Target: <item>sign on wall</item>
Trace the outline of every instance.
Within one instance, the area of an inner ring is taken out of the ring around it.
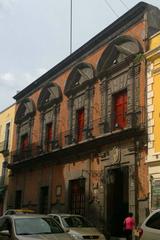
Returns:
[[[154,179],[152,182],[152,192],[151,199],[152,197],[151,201],[152,205],[152,209],[155,209],[160,208],[160,179]]]

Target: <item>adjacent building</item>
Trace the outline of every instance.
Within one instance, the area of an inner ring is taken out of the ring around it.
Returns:
[[[160,94],[159,96],[160,88],[160,81],[159,83],[160,75],[160,32],[155,33],[150,39],[149,44],[149,51],[145,55],[148,63],[147,70],[147,100],[148,122],[148,154],[146,162],[148,166],[148,173],[149,191],[150,201],[149,205],[151,210],[155,209],[160,207],[160,141],[159,137],[160,127],[160,120],[159,122],[160,114]]]
[[[104,228],[106,235],[122,236],[123,220],[128,211],[132,211],[138,223],[145,217],[148,211],[149,196],[147,176],[147,168],[145,163],[147,138],[146,115],[146,73],[145,62],[142,57],[144,52],[148,49],[148,38],[160,29],[160,14],[158,9],[145,3],[141,2],[65,59],[20,92],[14,97],[16,101],[16,107],[12,161],[9,167],[11,169],[8,198],[8,208],[15,208],[25,207],[34,209],[39,213],[58,212],[70,212],[85,215],[100,227]]]
[[[11,156],[10,154],[12,146],[13,140],[13,129],[14,125],[15,109],[15,104],[13,104],[1,112],[0,113],[0,216],[6,208],[6,203],[8,188],[7,190],[8,182],[8,173],[7,166],[10,162],[10,158]]]

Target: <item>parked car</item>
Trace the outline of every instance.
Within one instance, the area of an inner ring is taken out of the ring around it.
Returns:
[[[90,223],[87,219],[80,215],[68,214],[49,214],[49,216],[50,216],[60,224],[63,229],[69,229],[69,234],[77,240],[92,239],[105,240],[105,236],[95,227]]]
[[[145,220],[142,225],[140,229],[139,230],[140,240],[159,240],[160,238],[160,209],[156,210],[152,212],[151,213]]]
[[[34,210],[28,209],[9,209],[5,211],[4,215],[14,215],[17,214],[15,215],[20,214],[33,214],[36,212]]]
[[[43,239],[48,240],[73,240],[73,239],[68,233],[64,231],[61,227],[55,220],[48,216],[35,214],[33,215],[29,214],[31,215],[8,215],[0,217],[0,240],[39,240]]]

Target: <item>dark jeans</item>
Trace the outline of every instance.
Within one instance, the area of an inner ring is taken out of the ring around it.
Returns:
[[[132,230],[130,230],[126,229],[125,232],[125,234],[126,240],[132,240]]]

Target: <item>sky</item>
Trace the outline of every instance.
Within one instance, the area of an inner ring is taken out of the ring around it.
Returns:
[[[13,96],[54,66],[67,57],[70,53],[70,0],[0,0],[0,112],[15,102],[14,101]],[[140,1],[134,0],[72,0],[72,17],[73,21],[72,30],[72,53],[105,28]],[[145,1],[160,8],[160,0],[147,0]]]

